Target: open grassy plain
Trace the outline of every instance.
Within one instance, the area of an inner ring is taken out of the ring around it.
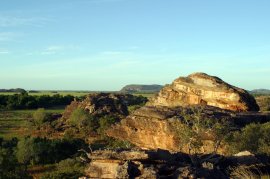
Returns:
[[[28,129],[29,121],[32,117],[33,112],[37,110],[12,110],[10,111],[0,111],[0,137],[2,137],[5,139],[10,139],[14,137],[21,138],[28,135],[31,135],[31,130]],[[50,109],[46,110],[46,112],[51,113],[55,113],[59,114],[63,112],[64,111],[64,107],[63,109]]]

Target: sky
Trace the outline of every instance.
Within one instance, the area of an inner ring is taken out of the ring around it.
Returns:
[[[270,89],[270,0],[226,0],[222,1],[212,0],[37,0],[0,0],[0,88],[19,88],[38,90],[101,90],[105,91],[118,90],[128,84],[168,84],[180,76],[186,76],[195,72],[204,72],[218,77],[231,84],[248,90],[262,88]]]

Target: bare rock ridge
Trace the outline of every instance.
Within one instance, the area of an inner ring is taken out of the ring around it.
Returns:
[[[174,80],[172,84],[166,86],[159,92],[157,96],[150,101],[147,105],[150,106],[161,106],[174,107],[178,106],[199,105],[206,105],[213,106],[234,111],[259,111],[259,107],[256,102],[254,98],[246,91],[242,89],[233,86],[225,82],[217,77],[211,76],[204,73],[195,73],[185,77],[179,77],[178,79]]]

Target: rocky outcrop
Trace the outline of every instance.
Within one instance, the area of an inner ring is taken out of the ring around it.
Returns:
[[[69,118],[73,111],[77,108],[81,108],[88,112],[92,115],[94,116],[111,115],[117,115],[124,116],[128,115],[127,103],[127,98],[125,95],[106,93],[92,93],[94,94],[89,94],[84,100],[80,102],[75,100],[68,106],[66,108],[63,114],[63,119],[69,119]]]
[[[177,79],[170,85],[165,86],[159,93],[156,97],[151,100],[147,105],[152,106],[164,106],[171,107],[182,106],[195,105],[193,104],[214,106],[219,108],[226,109],[234,111],[258,111],[259,108],[254,98],[246,91],[242,89],[233,86],[225,82],[217,77],[211,76],[204,73],[195,73],[185,77],[181,77]]]
[[[267,173],[270,168],[267,157],[262,160],[253,155],[254,160],[250,160],[250,156],[239,156],[227,157],[220,155],[205,155],[191,156],[181,153],[171,153],[167,151],[159,150],[150,150],[146,151],[142,150],[99,150],[88,154],[90,161],[91,161],[86,168],[85,174],[87,178],[104,178],[108,179],[123,178],[148,179],[169,178],[173,179],[184,178],[230,178],[231,173],[233,172],[232,169],[240,166],[250,167],[262,173],[260,174]],[[195,164],[191,158],[196,159],[196,163]]]
[[[146,106],[137,110],[119,123],[107,131],[108,136],[128,141],[143,149],[158,149],[158,148],[166,150],[175,151],[179,151],[179,142],[176,134],[172,125],[175,120],[181,120],[182,118],[181,114],[186,109],[182,108],[176,108],[160,107]]]
[[[143,149],[161,149],[173,151],[179,151],[179,140],[181,140],[181,137],[177,136],[174,126],[173,126],[175,121],[183,121],[183,116],[189,115],[191,118],[199,114],[195,114],[198,109],[200,112],[200,118],[215,121],[221,120],[225,120],[229,122],[235,128],[240,128],[250,123],[264,123],[270,121],[270,115],[256,112],[242,113],[233,112],[228,110],[224,110],[214,107],[207,106],[203,108],[199,106],[187,107],[178,107],[172,108],[157,106],[146,106],[137,110],[130,115],[119,123],[107,131],[107,135],[121,140],[125,140],[130,142]],[[214,144],[210,134],[205,134],[203,139],[205,143],[200,152],[206,153],[213,152],[214,148]],[[182,152],[188,152],[184,149],[181,149]],[[220,153],[223,153],[222,147]]]

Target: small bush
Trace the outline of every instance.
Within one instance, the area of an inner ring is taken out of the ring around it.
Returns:
[[[75,109],[72,113],[71,116],[68,121],[69,124],[73,126],[78,128],[79,129],[85,127],[89,128],[94,129],[96,125],[95,120],[91,115],[82,109],[80,108]]]
[[[265,154],[270,155],[270,126],[270,122],[263,124],[250,124],[245,127],[240,131],[235,132],[231,134],[231,135],[227,137],[226,141],[228,144],[228,146],[230,153],[237,153],[241,151],[247,150],[255,154]]]
[[[40,178],[43,179],[64,179],[62,178],[74,179],[72,178],[76,179],[82,176],[83,176],[84,168],[85,166],[79,161],[75,159],[68,158],[68,159],[63,160],[58,163],[56,167],[56,171],[48,173],[47,173]]]
[[[105,131],[114,124],[120,121],[119,120],[117,117],[113,116],[105,116],[99,119],[99,127],[97,131],[98,131],[98,133],[102,136],[100,137],[105,137],[106,135],[105,136]]]
[[[39,128],[45,123],[49,121],[49,114],[47,113],[46,112],[44,108],[40,108],[36,110],[33,114],[33,120],[34,126],[35,126]]]

